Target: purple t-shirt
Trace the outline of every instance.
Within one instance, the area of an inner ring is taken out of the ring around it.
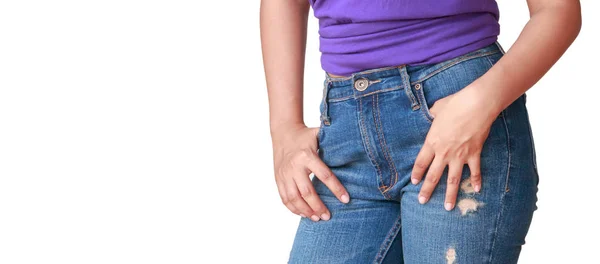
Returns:
[[[327,72],[338,75],[349,75],[355,72],[368,69],[406,64],[416,65],[440,62],[486,46],[495,42],[500,31],[498,6],[495,0],[309,0],[315,16],[319,21],[321,67]]]

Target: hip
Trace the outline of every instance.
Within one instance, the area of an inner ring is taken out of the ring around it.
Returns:
[[[484,74],[503,56],[504,51],[497,42],[486,47],[439,63],[415,66],[403,65],[371,69],[354,73],[346,77],[333,77],[326,73],[325,77],[322,98],[320,105],[320,129],[318,135],[319,155],[322,160],[351,185],[361,186],[368,180],[360,177],[349,177],[345,179],[343,175],[355,175],[360,171],[364,176],[366,171],[373,172],[373,178],[377,178],[378,186],[375,186],[386,199],[399,199],[400,192],[410,181],[410,172],[417,154],[422,146],[428,131],[434,119],[429,110],[436,101],[459,91]],[[524,94],[497,116],[492,125],[481,155],[482,166],[495,175],[493,179],[487,178],[488,183],[494,182],[494,187],[503,192],[520,189],[525,193],[531,194],[538,182],[536,158],[533,137],[526,106],[526,95]],[[530,182],[525,186],[517,186],[513,184],[520,181]]]

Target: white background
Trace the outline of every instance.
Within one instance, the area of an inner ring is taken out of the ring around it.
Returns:
[[[259,38],[259,1],[149,1],[119,0],[91,1],[0,1],[0,263],[286,263],[299,217],[289,212],[281,202],[274,181],[268,119],[268,107]],[[598,261],[597,239],[600,235],[598,153],[600,143],[598,125],[598,23],[598,1],[583,0],[584,21],[581,35],[557,65],[529,92],[528,103],[537,148],[540,177],[538,209],[521,255],[521,263],[592,263]],[[305,119],[309,126],[318,126],[318,108],[324,74],[319,65],[317,22],[311,11],[307,51],[305,93]],[[508,50],[529,18],[525,1],[501,0],[501,44]]]

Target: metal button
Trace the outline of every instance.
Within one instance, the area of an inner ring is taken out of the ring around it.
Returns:
[[[356,80],[355,80],[354,84],[354,88],[359,91],[363,91],[366,90],[369,85],[369,80],[363,77],[364,78],[360,78]]]
[[[421,89],[421,85],[422,84],[418,83],[415,85],[415,89],[417,90]]]

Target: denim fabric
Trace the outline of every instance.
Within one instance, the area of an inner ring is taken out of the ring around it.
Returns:
[[[429,202],[423,205],[418,202],[417,196],[423,181],[416,185],[410,184],[410,176],[414,162],[433,120],[429,108],[438,100],[462,89],[489,70],[505,53],[497,42],[489,46],[440,63],[430,65],[386,67],[357,72],[348,77],[325,76],[323,98],[320,105],[321,125],[318,136],[319,156],[332,170],[349,192],[350,200],[348,204],[342,204],[316,176],[311,179],[315,189],[331,212],[331,220],[314,222],[307,218],[301,218],[289,257],[289,263],[406,263],[410,264],[455,263],[516,263],[536,207],[538,178],[534,145],[526,105],[526,94],[520,97],[498,115],[484,144],[481,157],[482,189],[477,194],[469,183],[469,168],[465,164],[456,207],[449,212],[444,209],[447,172],[443,174]]]

